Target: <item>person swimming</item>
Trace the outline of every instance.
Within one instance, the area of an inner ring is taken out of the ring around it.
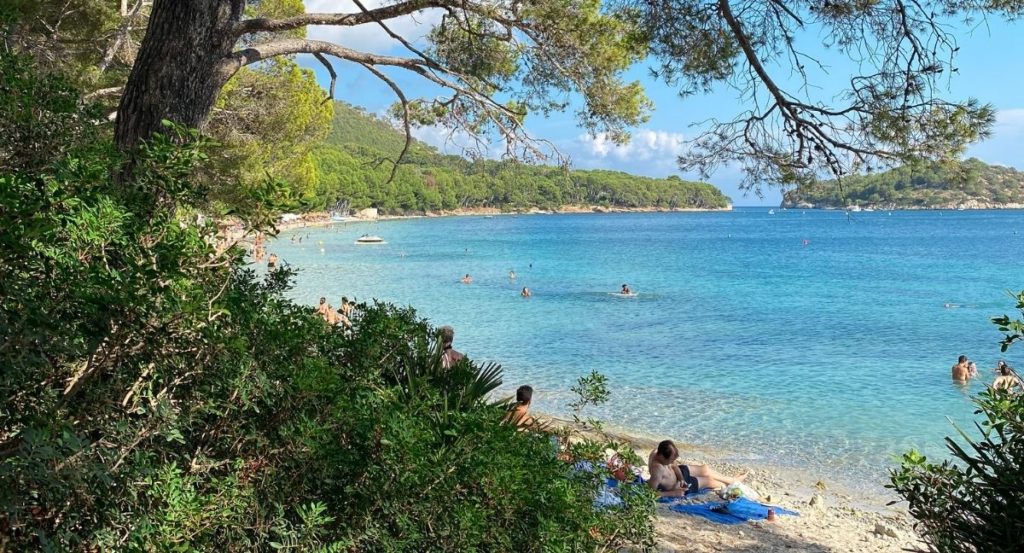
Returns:
[[[510,270],[508,276],[510,280],[515,280],[516,278],[516,274],[514,270]]]
[[[632,292],[628,285],[624,283],[620,292],[623,295],[632,295]]]
[[[523,287],[522,291],[521,292],[521,296],[524,298],[528,298],[532,296],[532,294],[528,287]]]
[[[467,273],[460,281],[464,284],[471,284],[473,281],[472,277]]]

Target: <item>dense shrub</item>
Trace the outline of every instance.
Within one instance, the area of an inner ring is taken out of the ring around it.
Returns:
[[[246,267],[239,248],[218,249],[215,225],[194,222],[205,195],[188,178],[204,161],[202,138],[171,126],[132,158],[129,171],[80,108],[66,104],[66,87],[53,80],[24,76],[25,63],[1,60],[3,125],[42,116],[54,122],[46,139],[63,144],[58,151],[5,142],[3,153],[26,152],[0,171],[0,243],[5,269],[0,289],[0,517],[0,551],[137,550],[468,551],[584,551],[628,541],[650,543],[652,500],[645,488],[625,489],[625,506],[596,510],[592,503],[602,473],[577,472],[558,459],[546,432],[522,432],[501,422],[504,407],[486,399],[500,380],[500,368],[463,363],[442,371],[433,330],[410,309],[363,305],[353,333],[343,333],[283,297],[292,274],[281,269],[260,280]],[[573,457],[598,460],[604,447],[591,441],[573,446]]]
[[[1024,394],[991,389],[974,398],[981,418],[972,431],[959,430],[959,438],[945,438],[952,458],[936,463],[930,462],[918,452],[912,451],[904,455],[900,466],[892,472],[891,485],[909,504],[909,512],[916,520],[916,525],[929,551],[957,553],[1008,553],[1024,551]],[[1021,320],[1005,316],[992,319],[1004,333],[1003,350],[1022,337],[1024,325]],[[1024,313],[1024,291],[1017,296],[1017,308]]]

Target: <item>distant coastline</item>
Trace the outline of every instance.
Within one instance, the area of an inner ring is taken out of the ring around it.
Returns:
[[[784,200],[778,207],[785,209],[808,209],[858,211],[899,211],[952,210],[1024,210],[1024,203],[1007,203],[1003,204],[982,202],[976,200],[954,203],[930,205],[898,205],[894,204],[856,205],[841,206],[828,203],[815,203],[803,201],[790,201]]]
[[[733,209],[732,205],[722,208],[694,208],[630,207],[587,205],[564,205],[555,210],[547,210],[536,208],[512,211],[503,211],[498,208],[488,208],[484,207],[460,209],[447,211],[431,211],[420,213],[394,214],[381,214],[373,208],[358,210],[352,215],[339,220],[332,218],[330,213],[326,211],[305,212],[287,221],[276,224],[278,231],[284,231],[307,227],[323,226],[340,223],[411,219],[471,216],[506,216],[529,215],[572,214],[645,213],[676,212],[727,212]]]

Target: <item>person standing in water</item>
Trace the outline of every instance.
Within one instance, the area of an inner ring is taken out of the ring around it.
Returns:
[[[473,281],[472,277],[467,273],[460,281],[464,284],[471,284]]]
[[[514,270],[510,270],[509,273],[508,278],[509,276],[509,280],[515,280],[516,278],[516,274]]]
[[[997,389],[1011,391],[1015,386],[1019,389],[1024,389],[1020,381],[1016,375],[1014,375],[1012,369],[1004,362],[1000,362],[999,368],[997,369],[998,375],[992,385],[992,389]]]
[[[966,382],[969,378],[968,358],[964,355],[960,355],[956,364],[952,366],[951,371],[952,380],[959,382]]]

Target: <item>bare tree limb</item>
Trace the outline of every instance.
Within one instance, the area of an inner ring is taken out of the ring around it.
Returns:
[[[276,20],[264,18],[241,20],[236,26],[234,30],[236,37],[257,32],[277,32],[291,30],[312,25],[355,26],[373,22],[375,19],[383,20],[411,14],[432,7],[443,8],[449,5],[443,0],[407,0],[407,1],[377,8],[368,12],[352,13],[308,13],[288,18]]]
[[[143,5],[143,0],[137,0],[130,10],[125,9],[127,0],[122,0],[122,14],[124,17],[115,33],[114,40],[108,45],[98,66],[99,73],[103,73],[108,69],[121,46],[132,29],[132,24],[136,16],[140,11]]]
[[[379,79],[389,86],[399,99],[403,108],[403,128],[405,136],[405,141],[402,149],[397,159],[393,161],[391,172],[387,182],[391,182],[395,177],[399,165],[403,160],[411,146],[412,142],[410,115],[409,103],[404,93],[398,85],[381,71],[369,64],[362,63],[361,65]]]
[[[327,70],[331,78],[328,95],[322,103],[325,103],[334,99],[337,79],[337,74],[329,60],[320,52],[314,52],[313,55]]]

